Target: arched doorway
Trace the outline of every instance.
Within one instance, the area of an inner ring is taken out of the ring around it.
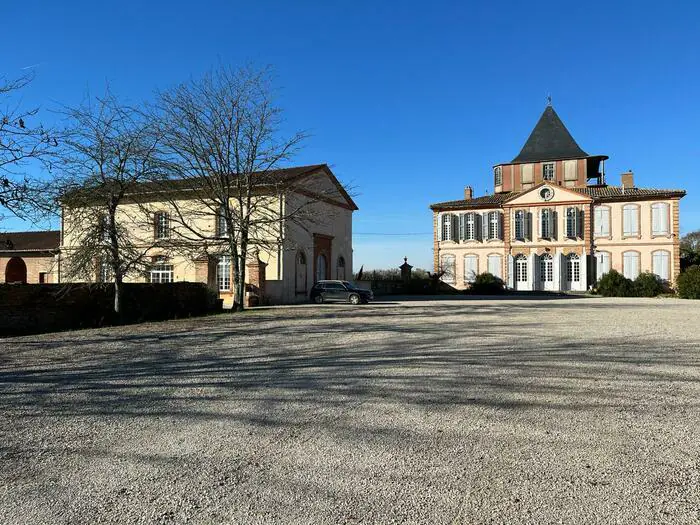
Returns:
[[[306,256],[303,251],[299,251],[296,256],[295,271],[295,293],[300,294],[306,294],[307,290],[307,265]]]
[[[319,254],[317,258],[316,273],[316,281],[325,280],[327,275],[327,260],[325,254]]]
[[[5,283],[21,283],[26,284],[27,280],[27,270],[26,265],[22,258],[18,257],[13,257],[8,261],[5,272]]]
[[[551,254],[545,252],[540,258],[540,290],[550,291],[554,290],[553,267],[553,258]]]
[[[527,290],[528,286],[528,264],[527,257],[522,254],[515,256],[515,286],[516,290]]]

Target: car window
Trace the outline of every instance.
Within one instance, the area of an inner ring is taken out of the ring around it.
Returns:
[[[325,287],[327,288],[325,289],[338,290],[345,290],[345,288],[342,284],[338,283],[327,283]]]

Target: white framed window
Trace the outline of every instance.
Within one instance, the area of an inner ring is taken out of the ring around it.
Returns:
[[[441,216],[441,241],[450,241],[454,240],[453,236],[455,232],[454,231],[454,221],[455,215],[447,213]]]
[[[668,235],[670,232],[670,207],[668,203],[659,202],[652,204],[652,235]]]
[[[469,283],[473,282],[478,274],[478,256],[470,254],[464,256],[464,281]]]
[[[594,233],[595,237],[610,237],[610,208],[607,206],[596,206],[594,213]]]
[[[150,283],[169,283],[173,282],[173,265],[168,263],[168,262],[165,258],[159,257],[154,263],[150,271]]]
[[[476,229],[477,227],[476,214],[472,212],[466,214],[464,218],[465,222],[465,239],[471,241],[476,240]]]
[[[542,179],[545,181],[555,181],[555,163],[551,162],[552,163],[542,163]]]
[[[540,278],[542,282],[553,282],[553,259],[551,254],[545,253],[540,258]]]
[[[112,269],[110,265],[106,260],[101,260],[99,268],[99,283],[107,283],[112,281]]]
[[[661,280],[670,281],[670,255],[668,251],[664,250],[658,250],[653,252],[652,253],[652,270]]]
[[[579,237],[579,210],[574,207],[570,207],[566,209],[566,226],[567,238],[571,239],[575,239]]]
[[[514,236],[516,240],[525,240],[525,220],[526,214],[524,210],[516,210],[514,216]]]
[[[221,205],[217,214],[216,219],[216,233],[218,237],[228,237],[228,228],[226,218],[226,205]]]
[[[455,255],[443,255],[441,261],[441,268],[443,272],[442,281],[449,283],[455,283]]]
[[[527,257],[522,254],[515,257],[515,271],[516,281],[522,283],[527,282],[528,277],[527,276],[528,268],[527,261]]]
[[[231,255],[223,255],[219,257],[217,268],[217,283],[219,291],[231,291],[232,288],[231,283]]]
[[[501,262],[502,259],[500,255],[493,254],[488,256],[487,261],[488,268],[488,272],[497,277],[502,279]]]
[[[623,273],[626,278],[633,280],[637,278],[640,272],[640,256],[639,252],[633,251],[628,251],[623,253]]]
[[[488,222],[489,226],[488,231],[488,238],[489,240],[501,238],[501,221],[500,212],[496,211],[488,212]]]
[[[580,257],[576,254],[569,254],[566,259],[567,268],[566,269],[567,278],[567,282],[572,283],[578,283],[580,280]]]
[[[635,204],[628,204],[623,207],[623,236],[639,236],[639,206]]]
[[[611,256],[609,252],[604,252],[600,251],[596,253],[596,279],[599,280],[607,273],[611,270]]]
[[[502,184],[502,167],[497,165],[494,169],[494,185],[497,186],[501,186]]]
[[[556,214],[554,210],[549,208],[543,208],[540,213],[540,218],[541,238],[546,239],[555,239],[556,237],[555,228],[556,230],[556,225],[555,218]]]
[[[154,219],[154,230],[156,239],[166,239],[170,237],[170,218],[168,213],[163,211],[155,212]]]

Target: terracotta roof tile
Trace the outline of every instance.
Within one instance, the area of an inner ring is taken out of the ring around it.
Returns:
[[[686,195],[685,190],[667,189],[633,188],[624,188],[617,186],[588,186],[590,187],[571,188],[567,189],[592,197],[595,201],[624,201],[645,200],[655,198],[680,198]],[[504,202],[532,190],[526,190],[521,192],[510,192],[484,196],[469,200],[446,201],[430,205],[430,209],[435,211],[477,208],[499,207]]]
[[[49,251],[58,250],[60,242],[60,231],[35,231],[33,232],[22,232],[0,233],[0,252],[44,251]]]

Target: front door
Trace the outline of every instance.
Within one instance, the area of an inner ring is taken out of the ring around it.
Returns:
[[[553,269],[553,257],[549,254],[545,254],[540,257],[540,289],[548,291],[554,290]]]
[[[515,290],[528,290],[528,262],[526,256],[521,254],[515,258]]]

